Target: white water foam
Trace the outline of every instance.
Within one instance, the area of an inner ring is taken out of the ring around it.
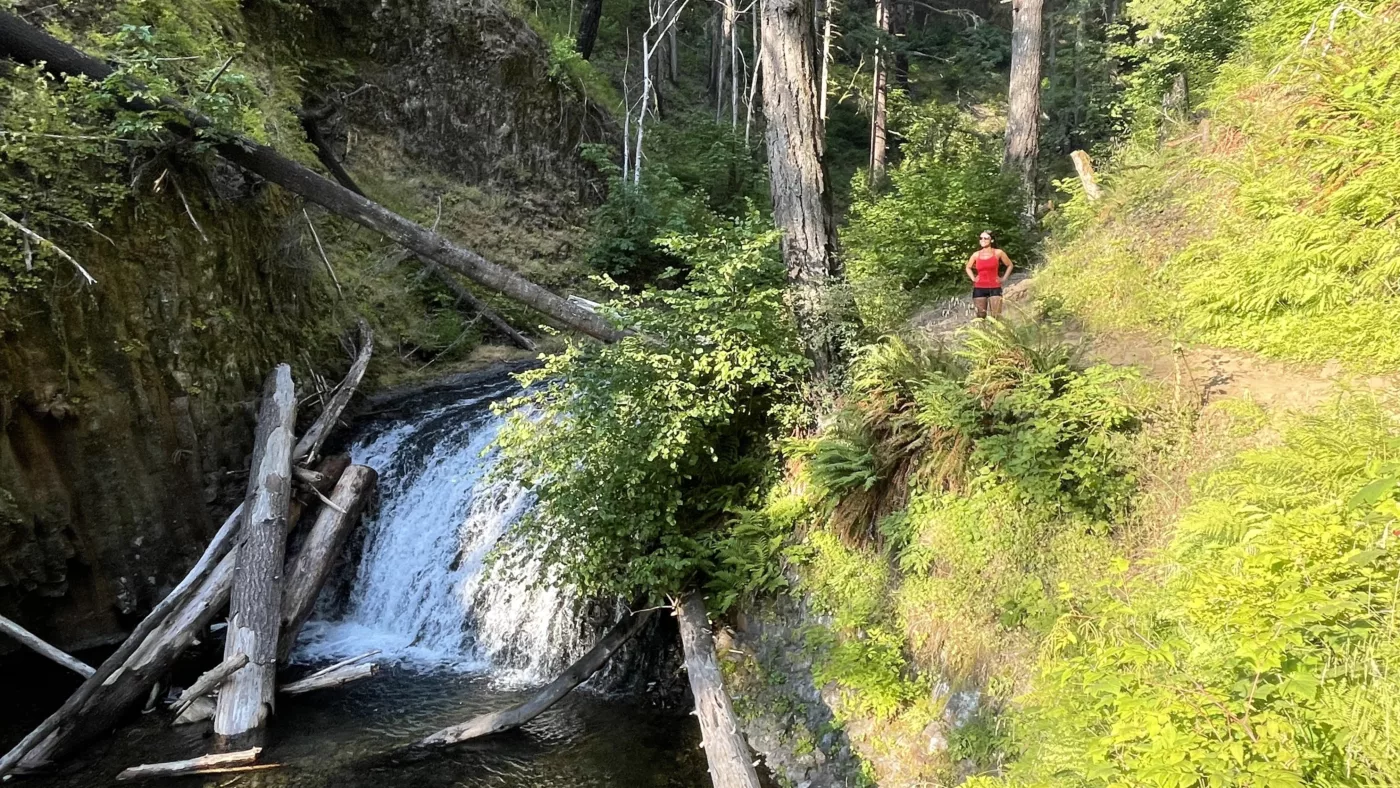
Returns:
[[[490,673],[507,682],[537,682],[550,676],[589,647],[593,638],[578,621],[576,600],[569,588],[520,581],[487,560],[490,553],[532,503],[534,498],[516,484],[489,479],[497,458],[488,449],[503,421],[482,408],[483,397],[432,409],[406,420],[374,428],[350,449],[353,460],[379,471],[380,509],[363,524],[364,546],[346,609],[335,620],[310,622],[303,633],[297,659],[313,662],[345,657],[376,649],[405,667]],[[527,577],[542,571],[538,564],[525,567]]]

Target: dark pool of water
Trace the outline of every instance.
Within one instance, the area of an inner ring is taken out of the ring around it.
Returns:
[[[530,691],[502,688],[479,676],[418,673],[390,668],[356,685],[281,699],[262,761],[283,764],[278,770],[165,780],[159,784],[173,786],[300,788],[486,788],[699,788],[709,785],[696,720],[688,714],[656,709],[639,700],[576,692],[519,731],[428,753],[403,752],[399,748],[436,730],[522,700]],[[70,788],[112,785],[116,774],[128,766],[197,756],[209,752],[208,724],[170,728],[168,712],[138,717],[51,775],[27,777],[10,784]],[[0,722],[0,745],[6,749],[61,702],[72,683],[26,658],[9,658],[0,683],[4,722]]]

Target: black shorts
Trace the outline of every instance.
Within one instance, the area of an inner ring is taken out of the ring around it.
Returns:
[[[974,299],[996,297],[1001,297],[1003,293],[1002,287],[987,288],[973,287],[972,296]]]

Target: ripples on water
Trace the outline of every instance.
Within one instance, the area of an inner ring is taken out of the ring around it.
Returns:
[[[440,728],[517,703],[590,646],[594,631],[579,620],[576,601],[568,590],[507,577],[485,561],[492,548],[531,503],[529,495],[512,484],[487,479],[494,458],[484,453],[501,424],[488,407],[514,387],[504,379],[453,396],[425,398],[399,411],[413,414],[366,426],[350,448],[353,459],[380,472],[380,506],[362,527],[363,543],[348,595],[306,627],[295,660],[314,665],[377,648],[383,650],[381,675],[349,687],[280,699],[264,761],[285,765],[272,771],[167,781],[166,785],[385,788],[440,786],[521,788],[682,787],[709,785],[694,717],[652,709],[643,700],[575,692],[522,730],[424,755],[395,754],[396,749]],[[100,786],[127,765],[191,757],[208,751],[207,725],[167,728],[164,715],[152,715],[117,732],[60,775],[29,784]],[[32,702],[0,735],[8,745],[61,700],[61,695]]]

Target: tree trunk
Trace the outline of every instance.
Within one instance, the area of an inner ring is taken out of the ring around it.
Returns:
[[[875,0],[875,25],[881,38],[877,42],[874,61],[872,92],[871,144],[869,166],[869,181],[873,187],[882,180],[886,165],[887,131],[887,74],[889,57],[886,41],[891,32],[889,0]]]
[[[320,130],[319,121],[323,119],[321,112],[303,109],[298,115],[308,140],[314,147],[318,159],[340,185],[360,195],[365,196],[362,190],[350,175],[338,158]],[[330,112],[323,113],[328,117]]]
[[[280,364],[268,377],[258,420],[245,505],[246,516],[231,595],[224,659],[246,654],[250,663],[232,676],[219,696],[214,726],[219,748],[227,750],[264,744],[266,723],[275,705],[275,673],[277,664],[290,485],[296,406],[296,398],[289,366]]]
[[[194,702],[217,689],[235,672],[243,668],[248,662],[248,656],[243,653],[231,659],[228,659],[201,675],[190,687],[183,691],[176,703],[172,707],[172,711],[178,717]]]
[[[189,573],[138,625],[123,643],[68,699],[63,705],[10,750],[0,761],[0,776],[7,775],[21,765],[29,770],[43,767],[69,747],[86,740],[84,736],[115,720],[127,707],[127,702],[103,702],[101,698],[133,683],[133,673],[139,673],[138,653],[148,641],[158,641],[162,627],[173,613],[185,607],[215,573],[234,545],[240,529],[243,507],[241,503],[224,523]],[[91,716],[92,707],[100,708],[105,718],[94,721]],[[137,688],[136,697],[145,692],[147,684]],[[0,24],[5,20],[0,12]]]
[[[583,0],[582,8],[576,42],[576,48],[585,60],[590,60],[596,40],[600,24],[602,9],[602,0]]]
[[[829,325],[829,288],[837,274],[834,254],[835,238],[831,198],[824,156],[824,134],[819,112],[809,0],[762,0],[763,100],[767,121],[767,142],[774,221],[782,233],[782,249],[804,351],[813,364],[812,379],[823,387],[838,362],[838,349]]]
[[[833,32],[833,19],[835,12],[835,0],[827,0],[824,4],[820,61],[820,73],[818,89],[819,93],[819,116],[823,123],[828,117],[829,73],[832,58],[831,51]]]
[[[1087,199],[1092,202],[1101,198],[1102,192],[1097,182],[1095,172],[1089,155],[1083,151],[1076,150],[1071,155],[1072,161],[1083,186]]]
[[[576,330],[605,341],[617,341],[625,335],[601,317],[577,310],[565,299],[407,219],[252,140],[239,138],[217,145],[218,152],[228,160],[340,216],[382,234],[407,249],[463,274],[481,285],[524,304]],[[112,74],[112,67],[63,43],[27,23],[11,12],[0,11],[0,50],[18,62],[32,64],[43,62],[50,74],[84,75],[100,83]],[[139,97],[145,86],[127,84],[122,92],[132,97],[122,103],[126,108],[136,110],[160,109],[183,118],[188,127],[211,128],[212,121],[168,99],[158,105]]]
[[[354,394],[366,371],[373,351],[373,333],[367,322],[360,318],[358,322],[360,346],[351,367],[331,398],[324,406],[318,418],[297,443],[292,451],[292,463],[316,462],[322,445],[339,420]]]
[[[298,554],[289,564],[281,604],[281,633],[279,637],[278,658],[285,663],[289,657],[300,629],[310,615],[323,585],[375,487],[378,474],[367,466],[353,465],[344,472],[329,499],[335,508],[323,505]]]
[[[720,123],[723,117],[724,97],[725,89],[727,82],[732,100],[734,91],[733,76],[735,70],[734,55],[735,38],[736,0],[721,0],[719,31],[719,62],[717,78],[718,86],[716,93],[716,123]]]
[[[537,349],[536,344],[512,326],[497,312],[476,296],[449,272],[434,263],[427,263],[427,268],[462,301],[466,303],[468,308],[480,315],[499,332],[520,348],[532,352]]]
[[[701,597],[693,593],[687,595],[678,608],[679,624],[689,681],[695,701],[709,771],[714,788],[759,788],[758,779],[748,747],[739,731],[740,725],[723,685],[705,605]]]
[[[464,723],[441,730],[419,741],[418,746],[429,746],[453,744],[517,728],[538,716],[599,670],[618,649],[634,636],[652,616],[654,611],[633,614],[617,624],[587,653],[527,701],[504,710],[479,716]]]
[[[206,755],[187,760],[155,764],[146,764],[126,769],[117,775],[116,781],[125,781],[206,773],[216,773],[239,767],[246,767],[255,763],[263,748],[256,747],[243,751],[220,754]]]
[[[1004,169],[1018,176],[1027,202],[1022,212],[1025,225],[1033,224],[1035,216],[1035,175],[1038,147],[1040,100],[1043,0],[1013,0],[1013,25],[1008,118]]]
[[[300,680],[280,687],[280,692],[291,695],[302,694],[318,690],[338,687],[377,675],[378,667],[376,663],[347,665],[332,670],[319,672]]]
[[[95,674],[95,669],[44,641],[9,619],[0,615],[0,631],[16,640],[27,647],[60,665],[73,671],[86,678],[90,677]]]

